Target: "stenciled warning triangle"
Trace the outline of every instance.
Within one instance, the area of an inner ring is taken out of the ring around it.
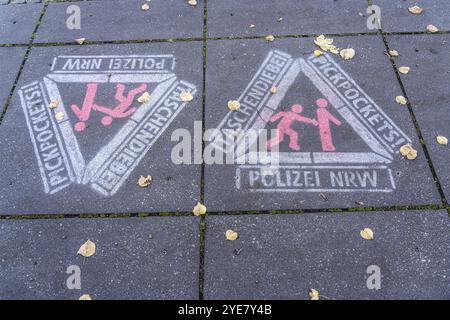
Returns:
[[[106,196],[110,196],[116,193],[126,179],[161,135],[186,105],[179,97],[180,92],[186,91],[195,94],[196,86],[178,79],[173,72],[175,65],[175,58],[171,55],[128,55],[126,56],[59,56],[54,59],[51,71],[41,82],[35,82],[24,86],[18,91],[46,192],[52,194],[64,189],[72,183],[91,184],[92,189]],[[86,163],[74,132],[73,114],[64,103],[58,87],[58,83],[138,83],[157,84],[148,102],[144,103],[133,113],[110,141],[102,147],[90,162]],[[50,166],[50,160],[54,160],[57,156],[62,159],[61,167]],[[42,135],[40,123],[48,123],[46,136]],[[56,108],[51,110],[47,107],[53,99],[59,102]],[[65,116],[61,119],[56,119],[57,112]],[[152,127],[152,131],[147,130],[145,126]]]
[[[313,54],[306,58],[293,59],[290,55],[275,49],[269,53],[246,88],[239,98],[241,108],[237,111],[230,111],[217,128],[222,131],[223,137],[234,133],[236,128],[244,130],[252,129],[264,129],[271,116],[280,108],[283,99],[300,73],[304,74],[310,81],[309,85],[315,86],[339,114],[372,151],[370,152],[312,152],[296,151],[279,153],[279,163],[284,164],[384,164],[392,162],[394,153],[398,152],[400,146],[411,141],[407,136],[334,60],[329,54],[324,54],[318,57]],[[229,152],[233,146],[226,144],[234,138],[226,139],[217,136],[213,143],[224,152]],[[276,94],[271,94],[270,89],[273,85],[278,89]],[[238,158],[249,154],[237,154]],[[249,151],[248,145],[243,150]],[[259,154],[260,159],[265,154]]]

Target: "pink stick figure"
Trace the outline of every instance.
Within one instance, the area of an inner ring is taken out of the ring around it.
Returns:
[[[267,146],[269,150],[273,147],[272,146],[280,144],[284,139],[285,135],[288,135],[290,139],[289,144],[289,148],[296,151],[300,151],[300,146],[298,143],[298,133],[294,130],[291,127],[294,121],[296,121],[314,125],[317,126],[318,124],[316,120],[304,117],[299,114],[303,111],[303,107],[299,104],[295,104],[291,106],[291,111],[284,112],[280,112],[274,115],[270,118],[270,122],[275,122],[280,119],[281,119],[280,123],[277,125],[276,136],[269,141],[268,140]]]
[[[332,140],[332,136],[330,128],[330,122],[334,123],[335,125],[339,126],[343,123],[336,118],[327,110],[328,102],[326,99],[321,98],[316,101],[318,107],[317,112],[317,118],[320,135],[321,142],[323,151],[334,151],[336,150]]]

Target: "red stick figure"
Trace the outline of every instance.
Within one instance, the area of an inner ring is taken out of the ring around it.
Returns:
[[[339,126],[343,123],[336,118],[326,109],[328,105],[328,101],[322,98],[315,101],[318,107],[317,112],[317,118],[320,135],[321,142],[323,151],[334,151],[336,150],[332,140],[332,136],[330,128],[330,122],[334,123],[335,125]]]
[[[81,110],[77,105],[73,104],[71,107],[73,111],[80,121],[74,125],[76,131],[83,131],[86,126],[85,122],[89,120],[91,111],[94,110],[106,114],[101,121],[104,126],[107,126],[111,124],[114,118],[124,118],[129,116],[135,112],[137,108],[130,108],[131,105],[136,95],[147,90],[147,84],[142,84],[138,87],[130,90],[126,96],[124,96],[125,86],[122,84],[117,84],[116,89],[115,98],[119,103],[112,109],[105,106],[97,105],[94,101],[97,93],[98,85],[97,83],[88,83],[85,98]]]
[[[294,104],[291,108],[292,111],[280,112],[274,115],[270,118],[270,122],[275,122],[280,119],[281,119],[280,123],[277,125],[276,136],[267,143],[267,146],[270,151],[273,145],[277,145],[281,143],[284,139],[285,135],[288,135],[290,139],[289,144],[289,148],[293,150],[300,151],[300,146],[298,143],[298,133],[294,130],[291,127],[294,121],[302,122],[316,126],[318,125],[317,120],[308,118],[298,115],[303,111],[303,107],[299,104]]]

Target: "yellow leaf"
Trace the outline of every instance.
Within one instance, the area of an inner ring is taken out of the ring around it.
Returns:
[[[77,253],[85,257],[89,257],[93,255],[94,254],[96,250],[96,246],[95,243],[89,240],[87,240],[79,249]]]
[[[409,7],[408,10],[410,13],[415,14],[420,14],[424,11],[423,10],[421,7],[417,6],[411,6],[413,7]]]
[[[238,233],[235,231],[231,230],[227,230],[225,234],[226,235],[226,239],[230,241],[235,241],[238,237]]]
[[[373,231],[369,228],[364,228],[364,229],[360,231],[360,233],[361,237],[367,240],[373,240],[374,236]]]
[[[76,43],[79,43],[77,44],[82,45],[86,40],[86,38],[77,38],[79,39],[75,39]]]
[[[396,50],[390,50],[389,53],[390,56],[393,57],[397,57],[399,56],[399,52]]]
[[[88,294],[84,294],[77,300],[92,300],[91,296]]]
[[[345,59],[346,60],[352,59],[355,55],[355,50],[351,48],[347,48],[349,49],[342,49],[340,52],[341,57]]]
[[[142,188],[147,187],[151,184],[152,180],[152,176],[148,175],[149,176],[140,176],[140,177],[137,184]]]
[[[435,26],[431,24],[427,26],[427,31],[431,33],[435,33],[439,31],[439,29]]]
[[[436,139],[439,144],[443,145],[447,145],[448,143],[448,139],[446,137],[442,136],[437,136]]]
[[[189,92],[184,91],[180,93],[180,97],[183,102],[189,102],[193,100],[193,95]]]
[[[149,102],[151,97],[149,93],[148,92],[144,92],[140,97],[138,97],[137,101],[142,104],[145,103]]]
[[[229,100],[227,104],[229,109],[233,111],[235,111],[239,109],[240,107],[240,102],[236,100]]]
[[[412,144],[406,144],[400,147],[400,153],[408,159],[411,160],[413,160],[417,158],[417,150],[414,149],[411,145]]]
[[[278,89],[276,86],[272,86],[270,90],[271,93],[273,94],[277,93]]]
[[[149,4],[146,3],[142,5],[141,8],[143,11],[148,11],[150,8]]]
[[[323,55],[323,52],[319,50],[314,50],[314,55],[317,57]]]
[[[400,67],[398,68],[400,69],[398,69],[400,73],[404,74],[408,74],[410,70],[410,67],[404,66]]]
[[[194,207],[192,211],[195,216],[199,216],[204,215],[206,214],[207,210],[206,206],[198,202],[196,206]]]
[[[64,118],[64,113],[62,112],[58,112],[55,114],[55,118],[59,121],[62,121]]]
[[[266,40],[270,42],[274,41],[274,39],[275,39],[273,35],[269,35],[265,37],[265,41]]]
[[[53,109],[57,108],[59,104],[58,100],[54,99],[53,101],[52,99],[48,107],[51,109]]]
[[[333,39],[329,38],[325,38],[324,34],[320,35],[314,40],[314,43],[318,46],[324,51],[328,51],[334,54],[338,54],[339,53],[339,49],[335,46],[333,44]]]
[[[397,103],[403,105],[407,104],[407,101],[405,97],[403,96],[397,96],[395,99]]]
[[[319,300],[320,296],[318,291],[315,289],[311,288],[309,294],[310,300]]]

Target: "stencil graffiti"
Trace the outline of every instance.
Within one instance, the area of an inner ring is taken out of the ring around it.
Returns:
[[[399,147],[411,141],[367,94],[358,85],[328,54],[295,59],[283,52],[275,50],[269,53],[252,79],[239,98],[242,107],[237,111],[228,113],[218,127],[224,137],[233,129],[261,129],[275,126],[277,134],[267,144],[268,149],[275,145],[280,145],[280,165],[276,167],[265,164],[249,165],[240,165],[236,171],[236,188],[257,192],[350,192],[355,191],[378,192],[391,192],[396,188],[390,167],[394,153],[398,152]],[[355,150],[344,150],[339,148],[346,142],[342,135],[345,126],[360,140],[366,151],[360,151],[358,146],[350,146]],[[308,97],[302,96],[305,86],[312,86],[317,93],[314,101],[308,105],[302,103]],[[224,152],[230,152],[233,145],[227,145],[227,141],[233,141],[232,137],[220,139],[219,134],[214,144]],[[286,105],[285,99],[293,90],[294,103]],[[308,142],[311,149],[312,140],[316,141],[312,152],[302,145]],[[274,86],[278,88],[277,94],[271,94],[269,89]],[[298,77],[303,77],[301,82],[294,84]],[[340,144],[335,143],[336,138],[340,138]]]
[[[172,55],[132,55],[128,56],[59,56],[54,58],[51,70],[41,81],[36,81],[22,87],[18,91],[46,193],[53,194],[67,187],[73,183],[90,185],[92,189],[105,196],[114,195],[152,146],[186,105],[179,97],[181,92],[189,92],[195,95],[196,89],[194,85],[178,79],[174,73],[175,59]],[[117,133],[87,162],[80,147],[79,138],[85,132],[88,125],[92,126],[109,127],[116,121],[124,121]],[[84,88],[82,94],[84,98],[81,102],[64,100],[60,88],[63,84],[80,85]],[[97,101],[106,94],[100,92],[100,86],[114,86],[114,96],[115,104],[107,105]],[[150,88],[154,88],[151,92],[150,101],[140,104],[136,102],[136,97]],[[47,108],[51,100],[56,100],[60,103],[53,109]],[[93,114],[101,114],[100,122],[92,120]],[[65,115],[62,119],[54,117],[59,112]]]

